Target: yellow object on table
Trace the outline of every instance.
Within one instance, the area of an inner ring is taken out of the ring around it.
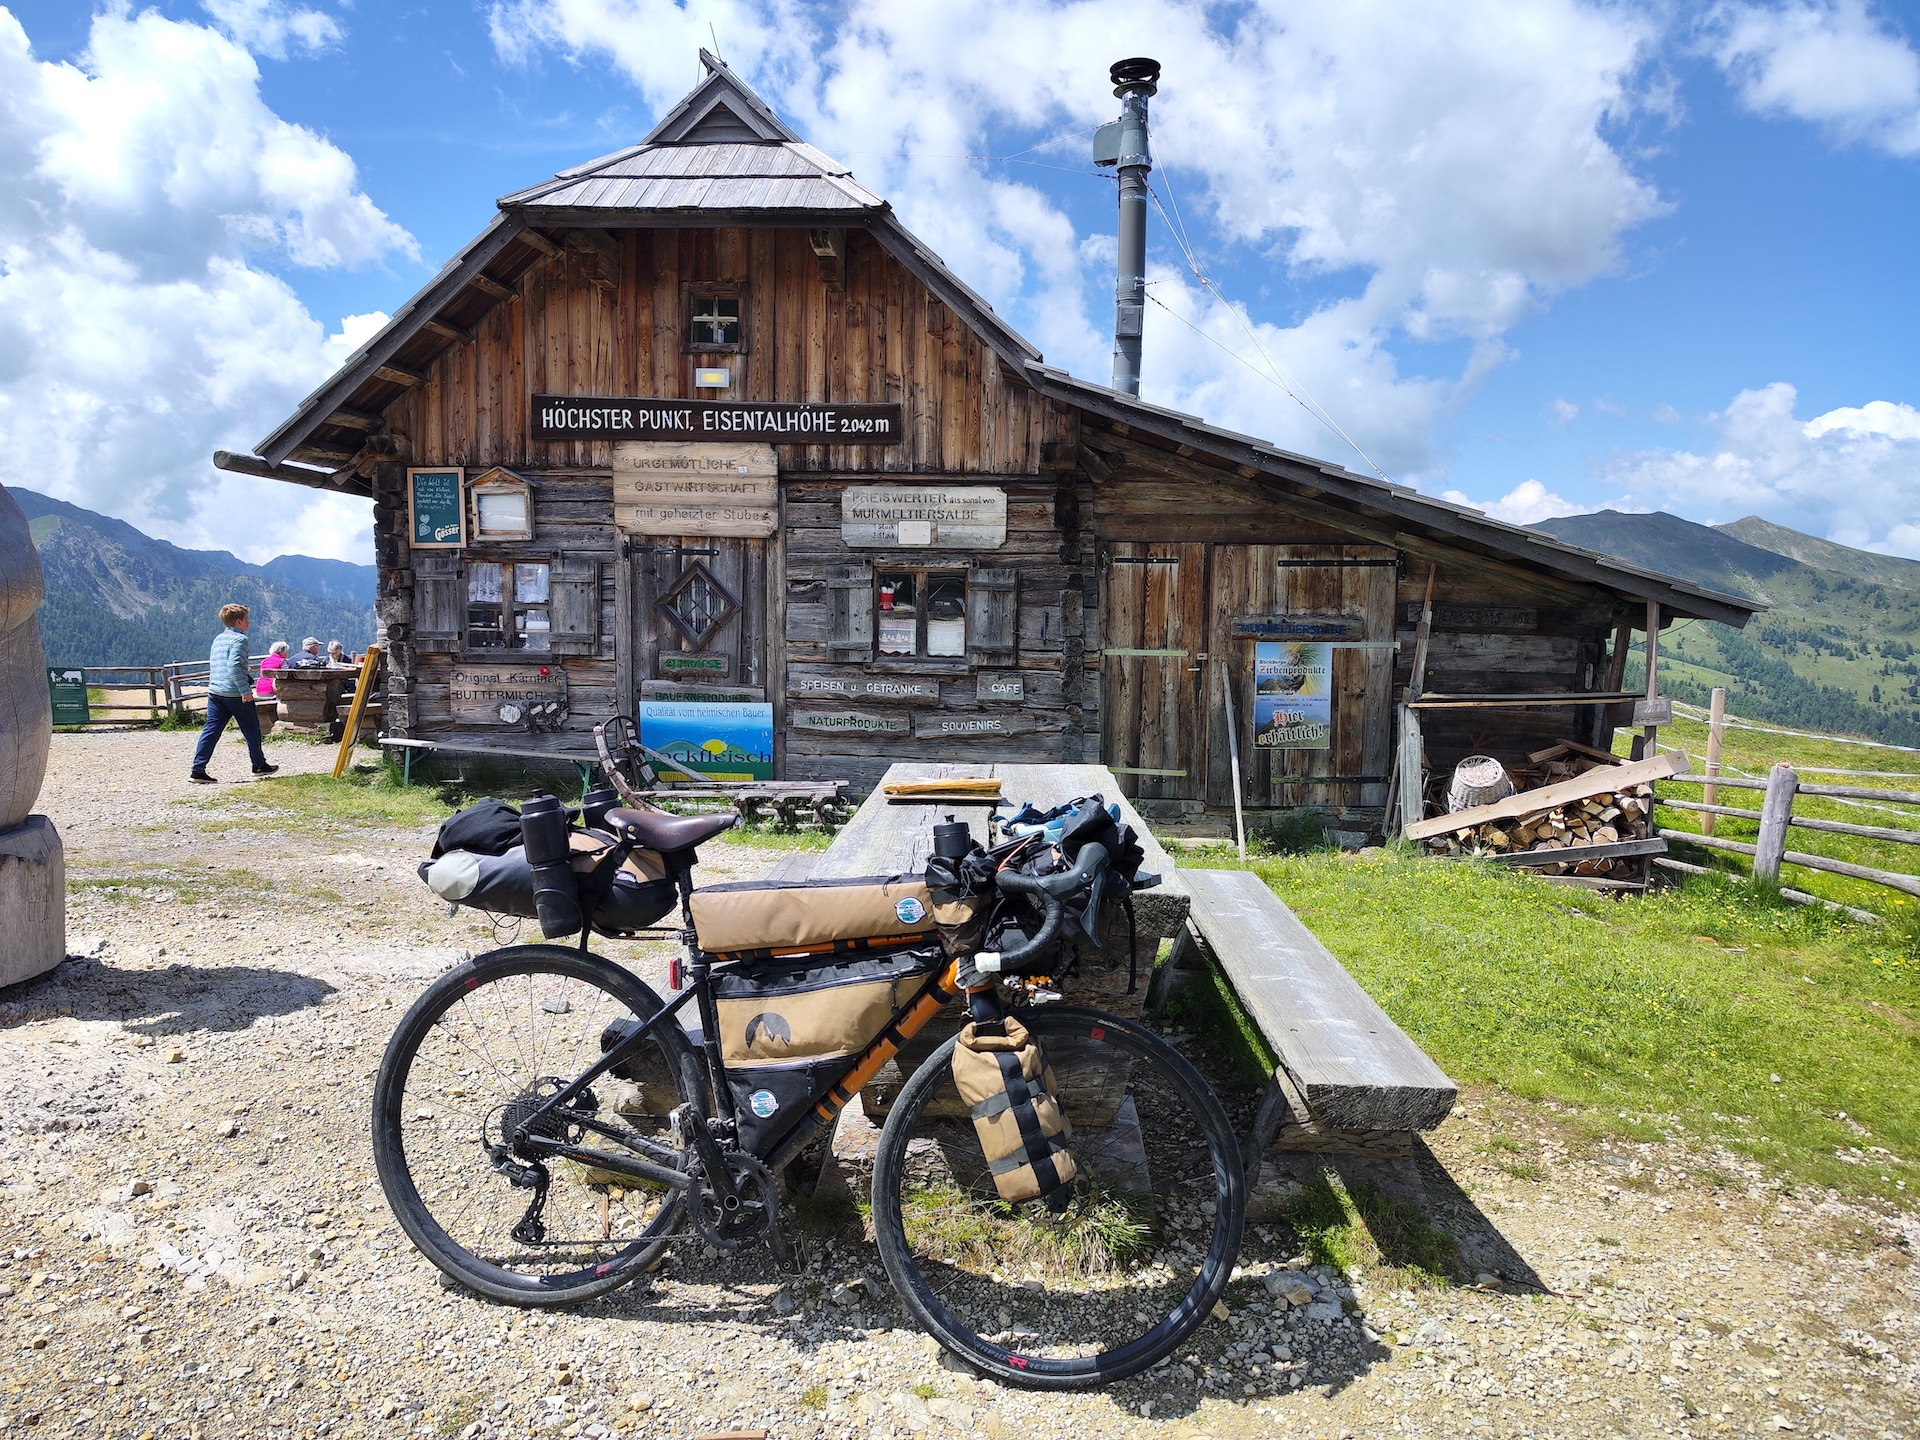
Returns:
[[[1001,781],[996,778],[951,778],[929,781],[888,783],[883,785],[883,792],[891,798],[921,798],[925,799],[966,798],[970,799],[997,798],[1001,795]]]

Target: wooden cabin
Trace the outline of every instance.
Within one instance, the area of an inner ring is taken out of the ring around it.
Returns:
[[[1242,799],[1253,809],[1318,806],[1375,829],[1408,734],[1436,778],[1474,751],[1508,758],[1566,737],[1597,742],[1634,717],[1621,678],[1631,636],[1695,615],[1742,626],[1756,606],[1159,408],[1051,367],[837,162],[801,140],[715,57],[704,79],[642,142],[499,200],[495,221],[256,450],[215,458],[226,469],[368,497],[374,502],[380,621],[391,658],[385,713],[390,734],[454,745],[587,750],[595,723],[654,699],[769,703],[777,774],[870,786],[892,759],[1105,761],[1147,811],[1231,806],[1237,757]]]

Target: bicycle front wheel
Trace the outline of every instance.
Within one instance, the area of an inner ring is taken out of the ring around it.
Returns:
[[[493,1299],[524,1306],[551,1306],[584,1299],[624,1285],[650,1264],[684,1217],[679,1191],[570,1159],[541,1159],[537,1151],[510,1144],[515,1127],[600,1058],[602,1033],[612,1021],[646,1020],[663,1008],[660,998],[636,976],[607,960],[560,947],[531,944],[490,952],[441,975],[404,1017],[387,1047],[374,1089],[372,1136],[378,1178],[400,1224],[422,1253],[451,1277]],[[605,1076],[567,1108],[540,1122],[542,1134],[619,1157],[630,1152],[580,1123],[585,1119],[674,1148],[667,1117],[680,1102],[702,1096],[700,1064],[678,1023],[669,1017],[622,1069],[627,1079]]]
[[[1001,1200],[967,1106],[951,1078],[952,1040],[939,1047],[901,1089],[889,1108],[874,1164],[873,1219],[881,1256],[893,1284],[918,1322],[956,1355],[999,1378],[1038,1388],[1075,1389],[1125,1378],[1171,1354],[1208,1316],[1226,1288],[1240,1244],[1246,1201],[1238,1148],[1227,1114],[1202,1076],[1172,1047],[1135,1022],[1081,1007],[1053,1003],[1016,1015],[1045,1051],[1058,1084],[1077,1173],[1070,1196],[1015,1204]]]

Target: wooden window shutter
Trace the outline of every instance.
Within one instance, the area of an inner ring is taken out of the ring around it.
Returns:
[[[871,661],[874,654],[874,584],[872,567],[864,565],[834,566],[828,574],[829,622],[828,648],[830,658],[836,660]]]
[[[978,665],[1010,665],[1015,663],[1017,644],[1017,571],[1009,569],[975,569],[968,577],[967,608],[967,637],[970,658]]]
[[[567,655],[593,655],[598,653],[601,611],[600,588],[600,562],[591,556],[562,556],[553,562],[549,580],[549,642],[552,653]]]
[[[413,641],[417,649],[433,653],[457,653],[460,649],[465,620],[465,582],[458,554],[415,551],[412,555],[414,578],[413,605]]]

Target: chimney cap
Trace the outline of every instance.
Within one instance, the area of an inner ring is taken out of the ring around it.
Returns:
[[[1110,77],[1115,87],[1116,96],[1123,95],[1131,91],[1143,91],[1150,96],[1157,92],[1157,82],[1161,72],[1159,61],[1145,57],[1134,57],[1116,62],[1110,67]]]

